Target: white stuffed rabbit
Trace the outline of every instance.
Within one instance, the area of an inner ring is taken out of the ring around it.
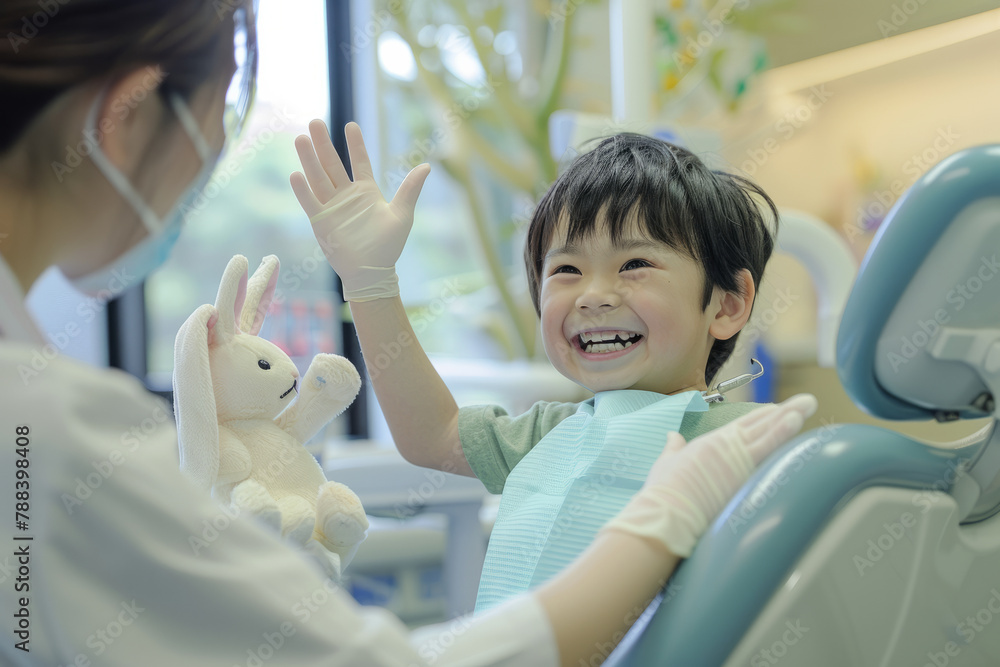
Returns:
[[[196,484],[236,509],[258,515],[317,557],[330,575],[338,578],[365,538],[368,522],[359,499],[347,486],[326,480],[319,464],[303,445],[355,399],[362,381],[352,363],[334,354],[316,354],[302,379],[291,359],[274,344],[257,336],[274,293],[279,263],[275,255],[266,256],[248,283],[246,257],[236,254],[225,269],[215,304],[201,305],[182,325],[175,342],[174,400],[180,447],[180,469]]]

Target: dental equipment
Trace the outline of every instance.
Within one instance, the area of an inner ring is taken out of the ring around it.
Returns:
[[[725,400],[724,393],[735,389],[745,385],[764,374],[763,364],[756,359],[750,358],[751,365],[755,364],[760,366],[760,372],[743,374],[717,383],[714,388],[708,391],[702,392],[702,396],[707,403],[721,402]]]

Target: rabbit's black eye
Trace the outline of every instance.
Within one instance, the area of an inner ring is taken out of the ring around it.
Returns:
[[[261,369],[265,370],[269,370],[271,366],[270,365],[268,361],[262,359],[258,361],[258,365]]]

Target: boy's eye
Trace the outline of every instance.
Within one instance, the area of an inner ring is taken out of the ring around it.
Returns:
[[[622,266],[620,270],[622,271],[648,267],[653,266],[647,260],[641,259],[631,259]]]
[[[560,265],[552,271],[553,276],[558,273],[575,273],[579,274],[580,272],[577,268],[571,265]]]

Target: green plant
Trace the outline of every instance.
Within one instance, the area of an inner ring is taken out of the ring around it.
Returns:
[[[409,3],[389,2],[397,11],[382,10],[379,39],[389,36],[404,41],[413,60],[413,80],[392,81],[416,113],[399,113],[414,137],[446,136],[430,152],[418,151],[410,167],[427,158],[439,164],[456,183],[467,201],[472,233],[485,264],[486,283],[496,290],[498,307],[478,325],[485,327],[510,357],[536,357],[535,316],[528,299],[512,290],[502,255],[519,256],[519,249],[502,248],[529,218],[513,204],[500,211],[490,204],[490,188],[502,189],[509,200],[533,202],[556,179],[559,165],[550,152],[549,117],[560,105],[566,87],[574,25],[581,7],[596,0],[530,0],[526,4],[487,0],[413,0]],[[651,55],[656,61],[657,81],[650,81],[662,110],[704,81],[732,112],[752,79],[766,64],[762,39],[755,34],[769,13],[786,7],[795,0],[766,0],[763,6],[747,8],[745,0],[705,3],[686,0],[662,0],[655,5],[655,38]],[[534,29],[520,31],[517,39],[526,42],[513,48],[501,42],[524,17],[512,15],[529,4]],[[702,25],[715,20],[726,29],[711,36],[710,44],[700,47],[697,42]],[[525,35],[538,35],[530,44]],[[483,281],[467,280],[467,284],[478,285]]]
[[[512,291],[497,245],[525,220],[521,219],[496,220],[478,176],[484,175],[515,197],[534,200],[539,185],[555,181],[558,166],[549,149],[548,118],[559,105],[567,75],[575,11],[565,11],[565,3],[534,2],[535,20],[549,21],[537,66],[524,62],[525,72],[514,72],[510,66],[514,52],[497,47],[497,36],[509,31],[511,3],[450,0],[416,0],[395,15],[385,29],[394,31],[409,45],[416,65],[416,80],[399,84],[413,104],[423,107],[426,113],[410,120],[413,136],[430,136],[436,130],[430,118],[441,118],[451,135],[446,148],[430,155],[461,188],[468,202],[473,233],[485,262],[489,283],[496,291],[503,316],[488,326],[512,356],[533,357],[536,351],[534,313],[522,305],[526,301]],[[448,66],[457,56],[477,64],[482,76],[470,79]]]

